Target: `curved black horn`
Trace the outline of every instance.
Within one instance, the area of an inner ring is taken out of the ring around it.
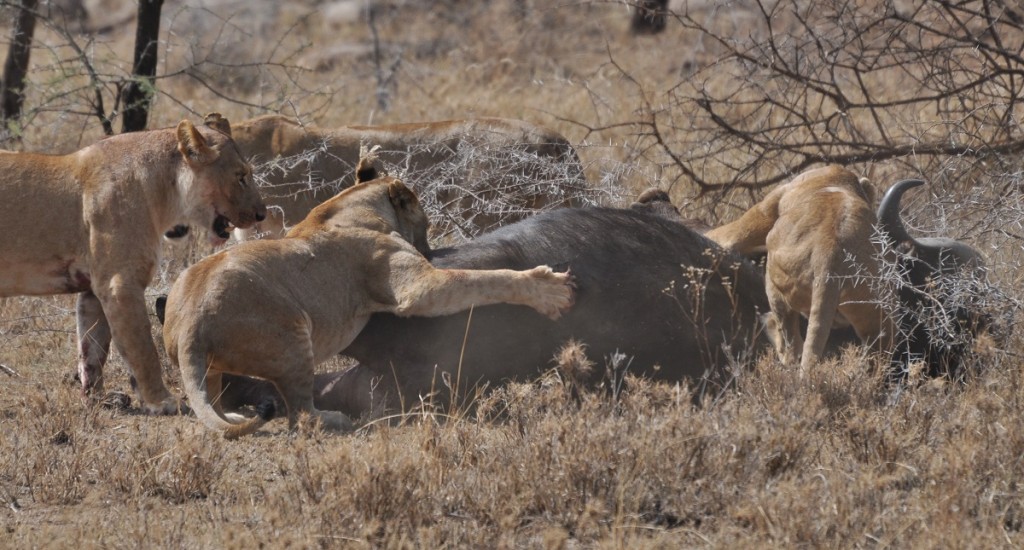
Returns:
[[[916,179],[908,179],[897,182],[886,191],[880,203],[877,214],[880,229],[898,243],[905,242],[916,242],[908,233],[902,221],[900,214],[900,200],[905,191],[924,184],[924,180]]]

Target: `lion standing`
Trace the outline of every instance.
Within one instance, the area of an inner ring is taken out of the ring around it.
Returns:
[[[772,313],[768,320],[768,330],[784,363],[799,364],[805,369],[822,358],[831,327],[852,325],[861,341],[878,343],[880,349],[889,350],[894,333],[893,327],[871,287],[871,280],[878,277],[878,248],[872,241],[876,219],[872,206],[873,189],[851,172],[836,164],[802,173],[789,182],[774,189],[761,201],[735,221],[709,231],[706,235],[724,248],[743,254],[767,251],[766,289]],[[803,341],[800,330],[800,315],[808,317],[807,339]]]
[[[247,227],[264,218],[266,210],[247,164],[232,141],[228,121],[214,113],[201,128],[185,119],[175,128],[111,136],[72,154],[60,156],[23,153],[0,153],[0,217],[4,237],[0,241],[0,297],[77,293],[78,369],[84,395],[100,395],[103,389],[102,371],[112,340],[117,344],[137,382],[143,408],[152,414],[178,411],[178,403],[165,386],[157,350],[151,336],[143,292],[156,272],[162,235],[176,227],[194,226],[206,228],[214,245],[225,242],[232,226]]]

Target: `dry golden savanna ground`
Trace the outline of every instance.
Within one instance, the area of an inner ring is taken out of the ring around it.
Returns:
[[[584,389],[579,400],[555,373],[537,383],[510,385],[485,396],[475,409],[413,415],[396,424],[376,423],[347,436],[325,434],[308,425],[290,434],[281,420],[243,441],[225,442],[189,417],[144,417],[130,410],[85,407],[68,375],[75,366],[74,299],[70,296],[0,300],[0,361],[14,372],[0,374],[0,547],[162,548],[181,547],[794,547],[1024,547],[1024,397],[1019,340],[982,347],[963,383],[915,380],[897,397],[885,389],[879,367],[857,347],[801,376],[769,357],[743,367],[735,389],[694,407],[687,388],[631,379],[619,395]],[[667,188],[680,203],[698,196],[662,156],[638,147],[633,121],[645,98],[652,102],[716,55],[715,45],[674,24],[657,36],[632,36],[626,7],[619,2],[381,1],[372,26],[359,11],[364,2],[168,1],[164,3],[159,70],[158,95],[150,126],[167,126],[215,109],[234,121],[272,110],[325,126],[438,119],[476,115],[521,118],[555,127],[577,145],[592,182],[610,191],[606,203],[618,206],[652,184]],[[11,147],[36,151],[69,152],[100,137],[99,125],[83,106],[96,93],[77,72],[67,39],[43,24],[38,31],[23,138]],[[908,217],[919,226],[970,240],[990,258],[993,278],[1012,303],[1021,290],[1019,191],[987,189],[983,177],[967,196],[979,200],[962,217],[951,193],[908,195]],[[115,0],[87,0],[89,34],[71,34],[102,77],[130,71],[135,3]],[[751,3],[671,3],[689,9],[728,36],[747,35]],[[750,204],[756,193],[686,201],[685,213],[715,222]],[[853,167],[885,185],[904,168],[878,161]],[[115,352],[106,369],[108,389],[129,389],[125,364]],[[149,293],[167,290],[176,270],[170,265]],[[705,81],[716,86],[741,86],[724,75]],[[178,372],[165,375],[179,394]],[[8,10],[0,28],[9,37]]]

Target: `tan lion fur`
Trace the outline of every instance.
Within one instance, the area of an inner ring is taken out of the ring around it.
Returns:
[[[324,427],[336,430],[351,430],[352,423],[343,413],[315,410],[313,403],[314,366],[346,349],[374,312],[390,312],[403,316],[438,316],[497,302],[527,305],[554,319],[571,304],[573,295],[568,274],[556,273],[545,265],[526,271],[498,270],[448,270],[433,268],[425,257],[427,220],[414,193],[396,178],[385,177],[351,187],[317,207],[283,239],[247,241],[197,262],[179,277],[167,299],[164,333],[166,348],[172,363],[179,366],[190,405],[206,425],[232,438],[255,431],[267,420],[259,417],[238,423],[224,415],[217,400],[223,372],[271,380],[284,399],[290,426],[294,426],[299,412],[306,411],[318,417]]]
[[[185,119],[175,128],[111,136],[71,154],[59,156],[24,153],[0,153],[0,219],[4,220],[4,233],[0,243],[0,296],[78,293],[79,374],[85,395],[97,395],[103,391],[102,370],[113,338],[135,377],[144,409],[158,414],[178,411],[178,405],[165,386],[144,300],[144,291],[156,272],[162,234],[176,226],[206,227],[214,243],[224,241],[213,233],[219,215],[244,228],[266,215],[256,186],[251,180],[251,170],[230,138],[230,125],[217,114],[209,115],[206,127],[197,127]],[[223,223],[216,228],[223,233],[229,228]]]
[[[271,208],[267,220],[250,229],[236,232],[240,241],[258,234],[273,238],[284,234],[285,228],[301,221],[313,207],[354,183],[353,172],[358,161],[360,143],[378,146],[381,163],[407,169],[409,177],[435,169],[439,164],[457,162],[460,150],[469,147],[491,151],[513,149],[534,155],[546,162],[568,166],[564,171],[575,180],[566,184],[585,185],[585,180],[578,156],[567,140],[555,131],[520,120],[493,118],[484,118],[372,126],[349,126],[327,129],[298,123],[295,119],[278,115],[267,115],[235,124],[234,136],[241,149],[255,164],[277,161],[277,166],[266,171],[263,193]],[[457,192],[440,193],[437,200],[444,205],[447,218],[463,225],[467,233],[475,233],[523,217],[512,212],[489,214],[473,207],[474,194],[487,201],[503,183],[487,179],[509,176],[477,163],[466,169],[445,169],[446,174],[454,172],[467,179],[453,182],[461,189]],[[524,187],[515,191],[521,195],[518,209],[525,213],[552,206],[579,206],[569,192],[564,196],[554,196]],[[542,175],[528,172],[516,176],[537,181]],[[473,211],[473,219],[467,222],[462,214],[467,211]],[[420,196],[436,190],[415,188]],[[524,164],[537,170],[538,162]],[[433,186],[442,182],[430,181]]]
[[[774,189],[761,201],[735,221],[709,231],[706,236],[727,249],[743,254],[767,251],[766,288],[772,313],[766,326],[783,362],[806,368],[821,359],[831,327],[852,325],[861,341],[876,343],[884,350],[889,350],[894,329],[870,286],[870,280],[879,274],[879,249],[872,241],[876,218],[872,205],[874,198],[873,188],[851,172],[839,166],[833,165],[803,172],[789,182]],[[808,318],[807,338],[804,343],[800,333],[800,314]]]

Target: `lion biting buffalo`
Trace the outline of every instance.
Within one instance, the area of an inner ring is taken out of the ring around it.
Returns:
[[[876,222],[872,207],[873,189],[846,168],[834,165],[808,171],[775,188],[759,202],[734,221],[709,231],[707,237],[729,250],[742,254],[766,251],[766,292],[772,309],[766,324],[782,362],[806,369],[821,359],[833,325],[852,325],[860,339],[888,350],[894,331],[870,283],[878,278],[878,251],[871,240]],[[808,318],[805,341],[801,332],[801,317]]]
[[[280,393],[290,425],[294,428],[300,411],[317,416],[325,428],[344,431],[353,427],[343,412],[316,409],[313,398],[314,366],[344,350],[360,332],[372,314],[386,312],[402,317],[447,315],[477,305],[500,303],[521,304],[545,319],[555,319],[572,304],[571,277],[540,263],[513,269],[494,268],[470,270],[430,264],[422,254],[426,249],[427,219],[414,193],[396,178],[384,177],[353,186],[318,206],[283,239],[248,241],[207,257],[187,269],[175,283],[167,299],[164,339],[170,362],[179,367],[190,404],[203,423],[231,439],[253,432],[273,416],[269,410],[249,421],[227,417],[218,403],[224,373],[253,376],[271,381]]]
[[[893,356],[893,362],[905,366],[910,361],[925,360],[932,375],[949,370],[949,363],[959,361],[973,335],[984,326],[983,315],[962,303],[952,308],[942,306],[951,300],[950,290],[940,288],[936,282],[965,274],[969,280],[983,264],[981,254],[967,244],[947,238],[913,239],[906,231],[899,216],[899,200],[905,190],[924,183],[919,180],[905,180],[894,185],[881,202],[877,216],[871,208],[874,188],[845,168],[833,165],[805,172],[774,190],[735,221],[707,232],[709,238],[740,255],[767,251],[766,288],[773,313],[767,319],[767,331],[783,362],[807,368],[820,360],[832,327],[852,325],[860,339]],[[897,286],[895,303],[887,303],[884,288],[888,282]],[[883,240],[897,243],[895,251],[875,239],[876,225]],[[807,339],[802,341],[800,316],[808,318]],[[883,273],[886,263],[897,263],[896,273]],[[935,329],[936,324],[953,327],[944,332]]]

